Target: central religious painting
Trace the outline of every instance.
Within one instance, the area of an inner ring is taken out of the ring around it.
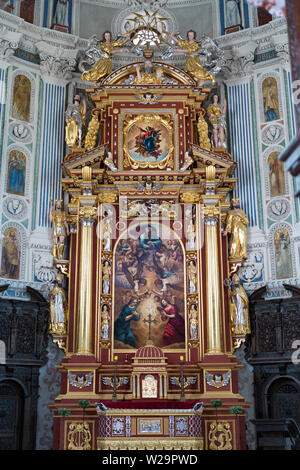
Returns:
[[[138,224],[133,223],[120,237],[115,247],[114,258],[114,346],[114,350],[134,349],[144,346],[149,340],[156,346],[168,350],[176,350],[185,349],[185,287],[184,254],[182,243],[177,236],[166,224],[142,222]]]
[[[173,152],[172,121],[169,115],[163,117],[153,114],[143,114],[135,117],[128,115],[124,123],[124,146],[125,160],[124,165],[128,164],[133,168],[163,168],[166,166],[172,166],[171,163]]]

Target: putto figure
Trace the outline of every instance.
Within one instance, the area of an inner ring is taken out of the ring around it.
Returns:
[[[53,257],[57,259],[63,259],[63,255],[65,243],[66,236],[70,235],[69,234],[69,228],[67,222],[66,212],[62,210],[62,200],[56,200],[54,209],[53,205],[51,200],[49,219],[53,224]]]
[[[249,220],[247,216],[244,211],[240,209],[240,204],[239,199],[232,199],[231,203],[233,208],[228,212],[226,220],[226,226],[223,235],[231,234],[231,238],[230,255],[231,260],[235,260],[239,259],[242,260],[248,258],[247,247],[247,225],[249,224]]]
[[[111,31],[106,31],[103,35],[103,39],[100,43],[100,48],[98,51],[100,58],[92,68],[82,74],[82,80],[87,80],[96,83],[104,79],[108,75],[112,72],[112,56],[113,54],[125,52],[125,49],[121,47],[124,45],[124,40],[114,41],[111,40]]]

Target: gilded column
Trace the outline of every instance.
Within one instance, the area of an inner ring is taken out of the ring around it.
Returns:
[[[219,212],[218,208],[214,206],[209,207],[205,206],[204,211],[205,235],[206,269],[206,299],[207,321],[207,353],[212,354],[222,353],[223,349],[222,340],[221,303],[221,295],[219,271],[221,261],[218,256],[218,230]]]
[[[80,271],[79,280],[78,303],[78,313],[77,320],[78,328],[77,332],[76,351],[77,354],[92,354],[92,273],[93,251],[93,226],[95,221],[96,211],[96,207],[86,207],[80,209],[81,234],[80,255]]]

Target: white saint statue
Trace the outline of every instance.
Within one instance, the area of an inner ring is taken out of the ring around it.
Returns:
[[[53,23],[56,24],[65,26],[69,26],[68,21],[68,1],[70,0],[57,0],[55,11],[53,18]]]
[[[242,24],[241,23],[241,18],[239,6],[239,0],[227,0],[226,5],[226,27],[229,27]]]

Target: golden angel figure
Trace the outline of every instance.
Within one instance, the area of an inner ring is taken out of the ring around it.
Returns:
[[[124,41],[111,41],[111,31],[106,31],[103,35],[103,40],[100,44],[100,49],[102,56],[91,69],[87,71],[82,74],[82,80],[87,80],[96,83],[103,79],[112,72],[112,55],[123,51],[124,53],[125,49],[121,47],[124,45]]]
[[[226,114],[227,102],[225,98],[224,101],[223,108],[219,103],[219,99],[218,95],[214,95],[212,104],[208,106],[207,110],[207,114],[210,122],[212,126],[212,143],[215,148],[226,148]]]
[[[239,259],[243,260],[248,258],[247,247],[247,225],[249,224],[249,220],[247,216],[244,211],[240,209],[239,199],[232,199],[231,203],[233,209],[228,212],[226,220],[226,226],[223,235],[231,234],[230,258],[235,260]]]
[[[62,286],[62,282],[63,278],[61,274],[58,274],[56,278],[56,282],[50,294],[49,301],[50,299],[50,324],[49,331],[51,334],[64,335],[66,334],[67,312],[67,301],[65,292]]]
[[[63,259],[63,255],[65,242],[65,238],[69,235],[69,228],[67,222],[66,212],[62,210],[62,200],[56,200],[54,209],[53,205],[51,200],[49,219],[53,224],[53,257],[57,259]]]
[[[203,67],[201,63],[200,58],[197,54],[200,48],[200,44],[196,40],[196,35],[195,31],[191,30],[187,32],[187,40],[181,40],[176,37],[170,33],[167,35],[172,38],[181,49],[174,49],[175,52],[182,53],[186,54],[186,59],[184,67],[184,71],[190,75],[197,82],[199,86],[203,85],[205,81],[211,81],[213,86],[215,83],[215,77],[211,74]]]
[[[246,293],[240,282],[239,276],[236,274],[234,274],[232,279],[233,283],[232,285],[232,289],[230,293],[231,305],[231,314],[232,330],[234,334],[239,335],[245,335],[251,332],[250,328],[249,315],[249,301]]]

